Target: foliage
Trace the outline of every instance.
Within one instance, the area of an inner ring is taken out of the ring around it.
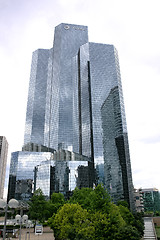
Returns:
[[[117,236],[119,227],[121,227],[125,226],[125,222],[120,215],[120,214],[117,207],[113,204],[113,205],[110,210],[110,213],[108,214],[100,212],[98,212],[94,213],[92,218],[94,229],[95,227],[95,239],[100,240],[98,239],[102,240],[104,239],[111,240],[116,239],[116,234]]]
[[[95,189],[89,188],[75,189],[72,196],[67,204],[64,197],[61,193],[53,193],[50,200],[46,202],[45,197],[40,189],[36,190],[32,198],[30,203],[29,216],[32,219],[37,220],[43,223],[47,219],[50,226],[54,231],[55,238],[58,240],[73,240],[71,239],[80,240],[93,240],[91,239],[100,240],[123,240],[121,239],[130,240],[139,240],[143,234],[144,226],[143,217],[141,213],[132,214],[129,210],[127,205],[125,201],[120,201],[117,206],[112,202],[107,192],[102,185],[98,185]]]
[[[139,233],[136,228],[130,225],[126,226],[128,225],[121,227],[120,226],[118,233],[119,234],[117,234],[115,239],[118,240],[125,240],[123,239],[128,240],[137,240],[141,239],[141,237]]]
[[[44,196],[42,191],[40,190],[42,189],[37,189],[34,193],[32,198],[30,202],[29,201],[29,205],[30,205],[28,214],[30,219],[35,220],[37,220],[41,222],[42,223],[43,223],[45,219],[46,219],[48,214],[47,205],[47,201],[45,200],[45,196]]]
[[[51,217],[55,212],[56,214],[59,208],[60,210],[60,207],[64,205],[65,201],[64,195],[60,193],[53,193],[51,197],[51,200],[48,202],[47,207],[49,214],[48,213],[48,218]]]
[[[160,211],[156,211],[154,215],[155,216],[160,216]]]
[[[133,226],[137,229],[141,237],[143,236],[144,232],[144,220],[143,216],[144,218],[144,213],[142,212],[139,213],[137,212],[133,214],[134,218]]]
[[[116,235],[118,234],[117,230],[121,225],[121,227],[125,225],[125,223],[120,214],[117,207],[114,204],[112,210],[108,216],[106,213],[98,212],[92,213],[87,211],[87,210],[82,208],[79,204],[72,204],[66,203],[68,204],[64,204],[62,208],[48,220],[48,222],[50,226],[54,230],[55,238],[59,240],[66,239],[81,239],[85,240],[93,239],[102,240],[104,239],[113,240]]]
[[[78,203],[83,207],[81,208],[89,209],[90,207],[90,195],[93,190],[92,188],[84,188],[80,189],[76,188],[75,189],[73,192],[73,194],[69,201],[69,203]]]
[[[120,213],[123,218],[125,221],[127,225],[132,225],[134,221],[134,217],[132,213],[131,213],[127,207],[121,205],[117,206],[119,207]]]
[[[123,200],[119,200],[117,204],[119,207],[121,205],[127,208],[129,208],[128,204],[129,203]]]
[[[146,215],[153,216],[154,214],[154,212],[152,211],[145,211],[144,214]]]
[[[85,239],[83,240],[95,239],[94,236],[94,228],[91,223],[89,214],[86,209],[82,209],[82,207],[78,204],[67,204],[69,203],[65,204],[62,207],[55,216],[55,213],[48,221],[51,227],[54,231],[55,238],[58,240],[63,239],[68,239],[72,240],[77,239]]]
[[[144,232],[144,226],[143,213],[134,213],[132,214],[127,207],[126,208],[124,203],[123,205],[123,201],[120,203],[119,201],[119,208],[121,215],[125,221],[126,223],[129,227],[128,229],[129,229],[134,232],[135,230],[136,228],[136,231],[140,234],[138,235],[142,237]],[[130,228],[132,225],[133,229]],[[122,203],[122,205],[120,204]],[[126,229],[125,230],[126,232]]]
[[[55,213],[56,213],[59,208],[65,203],[65,200],[63,194],[59,193],[53,193],[51,197],[51,200],[47,201],[46,201],[42,191],[41,189],[37,189],[34,193],[32,198],[30,202],[29,203],[30,207],[29,208],[29,216],[31,219],[40,221],[42,223],[50,217]]]
[[[160,227],[156,226],[155,228],[156,232],[158,238],[160,238]]]
[[[61,193],[52,193],[51,200],[52,204],[57,204],[57,203],[61,205],[63,205],[65,201],[64,195]]]
[[[103,239],[112,240],[120,240],[124,239],[139,240],[142,235],[143,231],[143,225],[142,216],[138,215],[133,215],[129,210],[124,202],[120,202],[118,207],[112,203],[110,198],[108,194],[102,185],[98,185],[95,189],[87,188],[75,189],[73,195],[70,199],[67,204],[62,205],[64,202],[62,201],[61,206],[57,212],[54,212],[53,216],[48,220],[48,223],[54,231],[55,236],[57,240],[70,239],[81,240],[90,239],[105,240]],[[57,204],[57,201],[54,202]]]
[[[100,211],[108,212],[111,203],[109,194],[106,191],[103,187],[102,185],[98,185],[94,190],[91,188],[84,188],[80,189],[76,188],[73,192],[73,196],[70,198],[69,203],[78,203],[84,208],[91,211],[91,212]]]

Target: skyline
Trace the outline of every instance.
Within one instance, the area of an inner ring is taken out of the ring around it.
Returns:
[[[1,77],[1,94],[0,98],[1,102],[1,110],[3,117],[0,122],[0,134],[6,136],[10,148],[8,156],[10,161],[10,152],[21,150],[23,144],[23,140],[29,80],[32,52],[39,48],[51,48],[53,44],[54,27],[62,22],[66,23],[77,24],[88,26],[89,32],[89,41],[107,44],[113,44],[118,50],[125,107],[128,131],[133,179],[134,187],[156,187],[160,189],[158,164],[160,155],[159,151],[160,143],[160,128],[159,124],[160,116],[158,109],[159,96],[158,98],[160,72],[158,68],[158,61],[160,58],[159,37],[157,33],[158,25],[158,7],[149,4],[149,1],[145,1],[146,11],[143,11],[143,17],[141,17],[142,3],[136,5],[137,1],[129,5],[128,1],[121,1],[121,5],[117,0],[110,3],[107,1],[101,1],[103,5],[98,5],[97,1],[73,1],[69,1],[69,4],[62,1],[54,1],[54,5],[56,16],[52,14],[50,2],[48,0],[43,6],[43,1],[37,1],[38,8],[32,8],[29,12],[29,17],[26,16],[27,12],[31,7],[31,2],[18,4],[20,1],[15,1],[18,5],[12,5],[11,1],[6,1],[1,3],[1,16],[2,20],[0,26],[4,34],[0,40],[0,52],[1,50],[0,62],[2,67],[0,71]],[[101,11],[99,18],[95,22],[94,14],[97,10]],[[124,3],[126,11],[119,19],[118,11],[123,10]],[[152,19],[148,19],[148,15],[153,10],[155,11]],[[132,13],[133,9],[137,10],[136,15],[136,19],[132,19],[134,14]],[[106,10],[109,16],[104,15]],[[158,0],[153,2],[158,5]],[[118,7],[114,9],[114,3]],[[128,22],[124,21],[127,16]],[[133,37],[139,35],[138,39]],[[84,3],[79,6],[79,2]],[[21,7],[21,11],[16,9]],[[78,7],[82,7],[80,12]],[[2,14],[6,11],[8,14]],[[79,17],[82,13],[83,17]],[[151,48],[148,47],[151,43]]]

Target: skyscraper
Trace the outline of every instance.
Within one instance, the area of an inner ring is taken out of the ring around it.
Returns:
[[[45,121],[46,105],[47,89],[48,67],[49,58],[50,54],[50,50],[40,49],[38,49],[33,53],[32,57],[32,61],[31,72],[29,89],[28,100],[26,117],[25,132],[24,139],[24,143],[34,143],[44,145],[44,135]]]
[[[104,155],[104,165],[105,185],[112,198],[115,202],[123,197],[130,205],[134,204],[133,200],[133,196],[132,179],[130,162],[129,151],[128,139],[126,129],[125,117],[124,112],[124,106],[122,105],[121,96],[118,86],[115,86],[110,92],[108,96],[103,104],[101,108],[102,116],[103,139]]]
[[[90,134],[91,130],[90,123],[89,99],[88,80],[86,76],[82,76],[82,72],[80,66],[80,58],[79,47],[88,42],[88,27],[75,25],[61,24],[55,28],[55,33],[53,49],[49,50],[45,50],[39,49],[33,53],[28,101],[26,119],[26,126],[24,143],[32,142],[44,145],[56,149],[61,145],[65,146],[65,148],[91,157]]]
[[[133,197],[132,192],[133,188],[132,179],[125,114],[118,57],[117,51],[113,45],[93,43],[88,42],[88,28],[85,26],[62,23],[55,28],[54,43],[52,49],[38,49],[33,53],[30,82],[27,108],[24,144],[39,144],[56,150],[61,149],[72,151],[78,154],[89,158],[88,164],[92,174],[90,181],[90,187],[95,183],[103,182],[107,188],[115,202],[121,199],[126,199],[132,208],[133,202]],[[94,166],[96,170],[95,174]]]
[[[5,137],[4,136],[0,136],[0,198],[3,198],[4,190],[5,179],[6,173],[7,158],[8,152],[8,143]]]

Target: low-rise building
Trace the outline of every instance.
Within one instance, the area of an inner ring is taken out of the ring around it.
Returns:
[[[147,212],[153,212],[155,213],[156,211],[160,211],[160,194],[158,189],[154,188],[148,188],[146,189],[142,189],[142,192],[144,204],[144,211]]]

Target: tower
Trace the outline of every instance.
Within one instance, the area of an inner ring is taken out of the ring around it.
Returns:
[[[48,67],[51,51],[47,49],[39,49],[34,52],[33,51],[30,79],[27,108],[26,117],[25,131],[24,138],[24,144],[31,143],[39,144],[44,145],[44,132],[45,126],[46,104],[47,89],[48,71]]]
[[[4,136],[0,136],[0,198],[3,198],[4,190],[5,179],[6,173],[7,158],[8,150],[8,143],[5,137]]]
[[[25,150],[32,143],[55,149],[57,151],[61,149],[85,156],[89,158],[88,165],[92,176],[90,176],[90,187],[95,183],[103,183],[110,193],[115,202],[121,199],[127,200],[131,208],[133,204],[133,189],[131,167],[130,163],[127,130],[124,107],[119,64],[117,51],[113,45],[94,43],[88,42],[88,28],[85,26],[62,23],[55,28],[54,42],[52,49],[39,49],[33,53],[30,82],[27,107],[24,143],[27,147],[23,147]],[[85,168],[81,168],[81,173]],[[115,175],[115,183],[113,180]]]

